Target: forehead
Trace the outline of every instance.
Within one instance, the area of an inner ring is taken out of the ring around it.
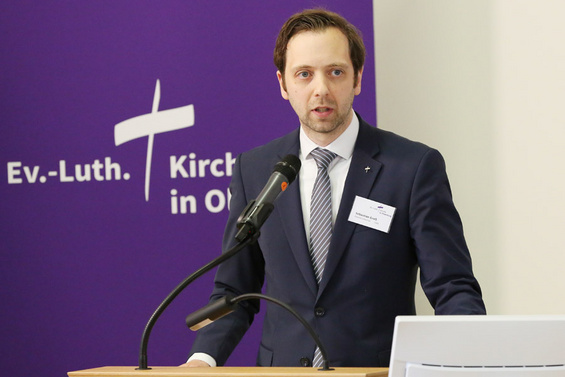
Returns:
[[[321,31],[303,31],[293,36],[288,43],[286,54],[286,69],[291,69],[302,66],[310,66],[343,65],[352,66],[349,50],[349,44],[345,35],[337,28],[332,27]]]

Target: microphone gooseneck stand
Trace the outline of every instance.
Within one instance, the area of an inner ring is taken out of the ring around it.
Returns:
[[[323,365],[320,371],[330,371],[335,369],[329,367],[329,362],[326,350],[323,344],[314,330],[306,320],[295,310],[289,305],[281,301],[265,295],[261,294],[250,293],[248,294],[243,294],[229,300],[230,304],[236,304],[240,302],[245,300],[256,299],[262,299],[273,303],[277,305],[282,307],[289,312],[302,323],[320,350],[323,360]]]
[[[330,368],[326,350],[318,336],[310,324],[294,309],[289,305],[275,298],[258,293],[249,293],[236,296],[229,294],[216,300],[188,315],[185,320],[186,325],[192,330],[196,331],[229,314],[235,311],[238,303],[242,301],[254,299],[262,299],[278,305],[287,311],[300,321],[320,350],[323,361],[322,369],[317,369],[320,371],[330,371],[335,369]]]
[[[147,349],[150,333],[157,320],[164,311],[177,296],[192,282],[202,275],[236,254],[245,247],[253,243],[258,239],[261,232],[257,231],[255,232],[249,232],[247,237],[233,247],[193,273],[180,283],[165,299],[154,312],[147,323],[142,335],[139,358],[139,365],[138,370],[147,370],[152,368],[148,368],[147,353]]]

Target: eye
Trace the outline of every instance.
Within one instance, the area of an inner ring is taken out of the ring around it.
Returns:
[[[336,76],[340,76],[344,74],[343,70],[339,69],[335,69],[331,71],[331,73],[332,75],[338,77]]]
[[[310,73],[306,71],[302,71],[297,74],[298,77],[304,79],[310,77]]]

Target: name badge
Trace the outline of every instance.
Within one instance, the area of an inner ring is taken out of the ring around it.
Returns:
[[[390,227],[396,208],[388,205],[364,198],[356,196],[353,206],[348,219],[351,222],[381,231],[387,233],[389,232]]]

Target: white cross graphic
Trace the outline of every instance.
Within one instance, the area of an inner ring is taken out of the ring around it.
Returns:
[[[158,111],[160,99],[160,81],[157,79],[152,108],[152,112],[125,120],[115,125],[114,132],[115,145],[118,146],[126,142],[143,137],[148,136],[148,143],[146,161],[145,188],[145,200],[149,201],[149,188],[154,135],[160,133],[178,130],[190,127],[194,125],[194,105],[189,105],[162,111]]]

